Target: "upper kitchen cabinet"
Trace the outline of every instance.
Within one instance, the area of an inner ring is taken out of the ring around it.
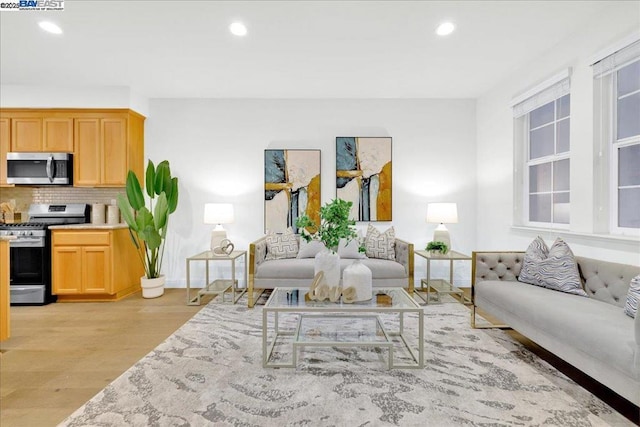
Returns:
[[[7,118],[0,118],[0,186],[7,186],[7,166],[7,162],[6,158],[9,151],[10,145],[10,120]]]
[[[133,170],[141,180],[143,176],[143,128],[144,118],[133,112],[126,113],[104,113],[93,117],[87,116],[75,119],[74,124],[75,143],[74,148],[74,186],[87,187],[121,187],[125,186],[128,169]]]
[[[15,152],[73,152],[73,118],[63,113],[53,112],[49,113],[41,112],[29,112],[10,116],[11,126],[11,138],[10,151]]]

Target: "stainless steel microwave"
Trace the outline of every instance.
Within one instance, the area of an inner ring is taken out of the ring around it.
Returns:
[[[73,185],[73,155],[69,153],[58,153],[12,152],[7,154],[7,183],[19,185]]]

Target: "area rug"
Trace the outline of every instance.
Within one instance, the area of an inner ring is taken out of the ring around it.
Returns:
[[[301,352],[297,368],[266,369],[262,367],[262,308],[247,309],[245,305],[222,304],[214,300],[165,341],[60,424],[64,426],[411,426],[455,426],[466,425],[489,426],[628,426],[632,423],[499,330],[474,330],[469,327],[469,310],[460,304],[429,305],[424,308],[426,368],[386,370],[385,353],[365,348],[315,348]],[[415,331],[417,315],[405,324],[409,336]]]

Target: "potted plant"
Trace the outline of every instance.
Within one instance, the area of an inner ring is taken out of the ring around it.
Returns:
[[[296,220],[296,225],[300,231],[301,238],[304,238],[308,242],[312,240],[317,240],[322,241],[326,249],[315,256],[315,274],[322,270],[327,285],[331,287],[339,285],[340,279],[340,259],[337,253],[338,247],[341,239],[345,239],[349,241],[357,237],[355,226],[355,220],[349,219],[352,202],[339,199],[335,199],[321,207],[320,214],[320,224],[317,224],[306,215],[301,216]]]
[[[448,247],[444,242],[438,241],[432,241],[427,244],[426,250],[430,251],[432,255],[439,255],[439,254],[443,255],[447,253],[448,251]]]
[[[133,170],[128,172],[126,183],[126,195],[119,195],[117,201],[124,220],[128,226],[132,240],[138,251],[145,270],[145,275],[141,280],[143,298],[153,298],[161,296],[164,292],[164,277],[160,274],[162,265],[169,215],[176,210],[178,199],[178,178],[171,176],[169,161],[161,161],[155,168],[153,161],[149,160],[145,176],[145,188],[148,199],[148,208],[145,204],[145,198],[139,181]]]

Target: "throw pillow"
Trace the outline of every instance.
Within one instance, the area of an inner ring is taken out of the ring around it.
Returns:
[[[297,255],[299,247],[296,236],[291,228],[288,228],[283,234],[268,234],[266,238],[267,248],[267,254],[264,260],[269,260],[291,258],[295,258]]]
[[[640,274],[631,280],[629,289],[624,310],[625,314],[626,314],[634,318],[636,317],[640,304]]]
[[[582,287],[576,260],[570,248],[561,238],[557,238],[550,249],[546,245],[544,241],[541,237],[537,237],[528,247],[524,257],[518,281],[539,286],[554,290],[582,296],[588,296]]]
[[[382,259],[395,260],[395,235],[394,228],[391,227],[382,233],[370,224],[369,223],[365,240],[366,256],[370,258],[378,258]]]
[[[359,251],[360,246],[362,239],[362,234],[359,229],[357,233],[357,238],[353,239],[347,243],[346,239],[340,239],[338,250],[338,255],[343,259],[363,259],[367,258],[365,254]]]
[[[312,240],[308,242],[301,237],[299,246],[299,250],[296,258],[313,258],[320,252],[326,248],[323,242],[316,240]]]

